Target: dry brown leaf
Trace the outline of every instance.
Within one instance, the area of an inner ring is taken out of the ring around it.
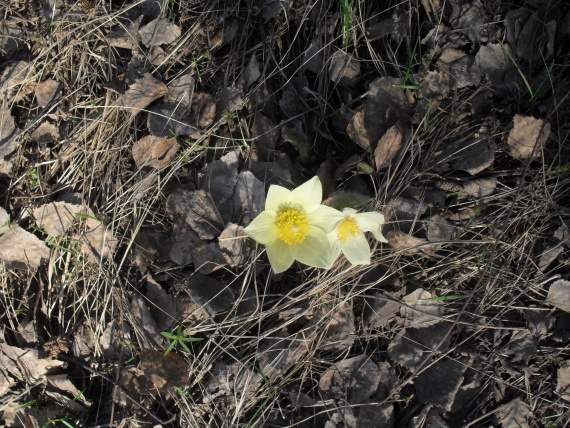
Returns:
[[[148,111],[147,125],[151,134],[158,137],[168,138],[168,137],[189,135],[193,138],[200,134],[194,127],[188,124],[189,121],[187,107],[185,104],[168,102],[159,104]]]
[[[145,294],[149,301],[149,307],[152,315],[160,331],[168,331],[177,320],[178,314],[176,297],[167,293],[158,282],[155,281],[150,274],[146,274],[146,292]]]
[[[180,146],[175,138],[165,138],[149,135],[141,139],[134,144],[132,150],[133,158],[137,167],[149,167],[157,169],[162,169],[168,167],[171,163],[180,147]]]
[[[19,101],[34,90],[35,82],[35,69],[32,63],[25,61],[17,61],[8,63],[0,76],[0,98],[4,99],[9,102]]]
[[[176,105],[182,104],[189,108],[192,102],[195,86],[195,81],[194,77],[190,74],[185,74],[173,80],[168,84],[167,102],[172,103]]]
[[[515,92],[519,86],[519,76],[516,68],[509,56],[513,55],[509,46],[498,43],[489,43],[480,47],[478,52],[475,57],[475,65],[486,77],[492,86],[499,89],[504,89],[510,92]]]
[[[117,99],[115,103],[118,107],[122,107],[128,110],[133,115],[137,114],[155,100],[167,94],[168,90],[166,85],[149,73],[145,73],[143,77],[139,79],[133,84],[129,88],[126,92]]]
[[[529,308],[525,308],[523,312],[528,325],[528,329],[533,333],[533,335],[538,337],[546,335],[550,331],[554,325],[555,318],[551,314],[549,310],[545,310]]]
[[[133,49],[138,48],[140,40],[139,28],[144,16],[140,15],[137,19],[129,23],[126,27],[122,26],[106,37],[109,44],[111,46],[128,49]]]
[[[17,225],[12,225],[0,237],[0,261],[3,261],[9,268],[24,269],[30,268],[35,269],[45,264],[49,258],[50,251],[46,244],[34,235],[26,231]]]
[[[251,57],[243,71],[241,78],[243,81],[245,89],[249,88],[250,86],[258,80],[261,75],[260,65],[257,60],[255,52],[254,52]]]
[[[169,44],[175,41],[180,36],[181,32],[179,27],[165,18],[157,18],[139,29],[139,33],[143,44],[150,47],[165,44]]]
[[[436,297],[426,290],[420,288],[402,298],[403,302],[406,306],[402,305],[400,311],[402,318],[404,318],[404,325],[407,327],[414,327],[418,328],[440,323],[444,313],[444,307],[441,301],[430,301],[429,299]]]
[[[139,294],[135,294],[131,301],[131,307],[130,309],[137,324],[137,333],[138,331],[137,339],[143,342],[145,347],[161,347],[165,342],[164,336],[162,336],[152,315],[149,308],[149,304],[145,298]],[[121,327],[117,324],[116,330],[119,332]]]
[[[527,421],[527,417],[532,417],[532,412],[531,407],[520,399],[516,398],[505,404],[499,407],[495,413],[496,419],[501,423],[504,428],[529,428],[530,426]]]
[[[450,93],[452,80],[450,75],[436,71],[429,71],[425,76],[421,86],[421,94],[425,99],[432,100],[442,100]]]
[[[35,141],[41,144],[50,144],[58,142],[60,137],[58,128],[55,125],[48,122],[44,122],[31,134],[31,138]]]
[[[223,89],[216,94],[216,122],[220,121],[220,123],[226,123],[228,119],[229,113],[235,112],[241,110],[245,104],[241,97],[242,92],[235,88],[228,87]]]
[[[39,352],[37,349],[25,348],[24,349],[17,347],[8,345],[5,343],[0,343],[0,358],[3,364],[2,365],[6,370],[19,379],[23,378],[31,380],[42,380],[46,375],[51,373],[58,368],[65,365],[65,362],[55,359],[49,359],[39,358]]]
[[[427,237],[428,241],[433,242],[448,242],[452,240],[455,235],[458,231],[456,227],[449,222],[446,218],[438,214],[430,218],[430,219],[426,226],[427,230]]]
[[[0,173],[10,175],[12,168],[12,162],[4,159],[18,148],[18,139],[16,138],[18,134],[14,120],[9,110],[3,105],[0,111]]]
[[[453,405],[456,396],[464,379],[463,376],[467,368],[466,365],[449,359],[441,360],[430,366],[419,374],[415,381],[416,394],[419,401],[436,406],[449,411]]]
[[[233,295],[228,286],[208,276],[199,273],[193,275],[185,280],[183,284],[185,291],[184,296],[179,299],[180,312],[180,316],[184,321],[186,328],[192,329],[193,326],[204,323],[210,323],[216,319],[226,314],[232,307],[235,300]]]
[[[187,199],[182,201],[178,199],[171,199],[172,195],[168,198],[167,205],[182,203],[182,207],[175,209],[182,209],[185,213],[185,217],[186,222],[199,236],[203,240],[211,240],[218,236],[223,229],[221,219],[212,199],[211,195],[203,190],[191,192],[187,192]],[[169,208],[171,211],[175,208]]]
[[[508,355],[512,355],[512,362],[522,362],[528,365],[528,362],[534,355],[539,341],[533,336],[529,330],[520,330],[513,332],[510,339],[505,353]]]
[[[129,348],[123,345],[131,342],[130,330],[128,325],[124,321],[121,326],[116,320],[113,320],[108,323],[99,340],[100,347],[105,357],[113,361],[118,360],[122,352],[123,357],[129,356],[131,352]]]
[[[24,44],[27,39],[26,28],[21,28],[18,24],[19,19],[10,18],[8,19],[3,19],[0,23],[0,57],[4,60],[10,60],[14,55]]]
[[[330,56],[330,62],[328,70],[330,79],[336,83],[345,86],[351,83],[354,79],[360,75],[360,64],[356,58],[342,50],[338,50]]]
[[[36,100],[41,107],[45,107],[53,100],[57,93],[61,85],[56,81],[52,79],[47,79],[39,83],[38,83],[35,89]]]
[[[420,363],[430,358],[430,350],[437,348],[437,352],[443,352],[449,346],[449,336],[447,336],[450,326],[447,322],[443,321],[423,328],[406,328],[400,331],[388,346],[388,354],[393,361],[407,368],[413,373]],[[444,338],[445,342],[441,343]]]
[[[489,196],[493,194],[495,190],[497,185],[497,181],[496,177],[491,177],[489,178],[485,178],[467,181],[463,183],[462,191],[474,197],[479,198]]]
[[[217,206],[232,197],[238,178],[239,151],[231,151],[223,156],[218,160],[211,162],[206,166],[204,175],[201,181],[201,188],[211,194],[213,200]]]
[[[459,49],[452,47],[447,47],[441,54],[436,64],[439,69],[452,77],[452,84],[458,88],[462,88],[478,84],[481,78],[479,70],[475,65],[475,58]]]
[[[431,244],[426,240],[422,238],[418,238],[398,230],[391,230],[386,233],[385,236],[390,246],[396,250],[401,252],[406,255],[414,255],[421,251],[425,253],[431,252],[436,244]]]
[[[561,226],[554,232],[553,237],[561,242],[560,243],[560,244],[564,244],[566,247],[570,247],[570,229],[564,226]]]
[[[534,159],[538,157],[542,154],[542,149],[547,141],[550,134],[550,125],[548,122],[544,123],[543,119],[538,119],[528,116],[523,116],[516,114],[513,119],[514,127],[510,132],[508,138],[508,144],[511,150],[511,154],[518,159]]]
[[[349,348],[354,344],[356,333],[355,319],[351,304],[342,298],[337,298],[330,295],[326,295],[321,298],[321,304],[315,314],[315,320],[324,320],[324,334],[322,342],[319,346],[320,349],[335,352],[342,352]]]
[[[396,296],[389,293],[385,294],[386,293],[375,292],[372,297],[366,299],[366,303],[363,318],[366,324],[367,324],[372,328],[378,329],[384,326],[392,320],[402,305],[397,300]]]
[[[566,312],[570,312],[570,281],[560,279],[552,283],[549,289],[545,303],[553,306]]]
[[[227,264],[226,258],[224,256],[218,243],[212,242],[195,249],[192,255],[194,266],[198,273],[209,274],[223,267]]]
[[[243,171],[239,173],[236,186],[232,197],[233,205],[233,219],[246,227],[257,215],[263,211],[265,204],[265,188],[263,183],[254,176],[252,172],[248,171]]]
[[[82,211],[82,207],[83,206],[60,201],[42,205],[39,207],[33,210],[33,216],[35,217],[37,226],[44,229],[48,236],[56,237],[66,232],[79,219],[76,215]]]
[[[88,261],[93,264],[99,264],[102,258],[106,258],[110,256],[114,253],[118,241],[111,230],[102,222],[95,219],[90,218],[86,220],[87,229],[83,234],[83,243],[82,250],[87,256]]]
[[[259,372],[255,370],[251,367],[241,362],[236,362],[231,364],[217,363],[212,371],[212,377],[206,386],[204,394],[204,403],[211,403],[220,397],[237,397],[241,400],[246,400],[253,399],[255,393],[263,383],[263,379]]]
[[[139,369],[144,373],[144,377],[150,382],[146,385],[150,388],[145,388],[139,392],[149,394],[162,393],[169,388],[176,387],[182,388],[188,384],[189,368],[185,361],[176,352],[171,352],[165,355],[164,352],[157,351],[149,348],[144,348],[139,351],[140,362]]]
[[[538,265],[539,269],[543,272],[547,270],[550,265],[564,252],[564,248],[560,245],[556,245],[545,250],[540,257]]]
[[[378,142],[378,144],[374,152],[375,156],[375,162],[377,170],[388,167],[393,159],[400,149],[402,145],[402,140],[403,138],[402,131],[399,125],[394,125],[384,134]]]
[[[557,372],[557,381],[556,392],[558,392],[563,400],[570,402],[570,365],[566,362],[567,365],[559,368]]]
[[[80,391],[69,379],[67,374],[53,374],[47,376],[47,385],[50,390],[56,389],[60,392],[67,393],[67,397],[62,395],[59,401],[62,406],[73,411],[82,412],[91,406],[91,404]]]
[[[239,21],[235,18],[223,20],[222,27],[217,30],[209,39],[209,49],[217,49],[226,44],[231,42],[237,34],[239,29]]]
[[[223,231],[218,238],[219,246],[226,261],[231,267],[239,266],[247,262],[250,252],[250,248],[248,242],[247,237],[243,231],[243,227],[233,223],[228,223]]]
[[[313,42],[305,52],[304,57],[303,66],[308,70],[316,74],[320,73],[323,69],[323,64],[324,56],[323,51],[320,46],[320,41],[317,40]]]
[[[192,230],[174,230],[171,239],[172,243],[169,254],[169,259],[181,266],[185,266],[191,264],[193,260],[192,256],[194,251],[205,245],[198,235]]]

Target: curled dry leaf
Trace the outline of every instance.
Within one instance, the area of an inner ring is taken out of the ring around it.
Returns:
[[[544,123],[543,119],[537,119],[533,117],[523,116],[516,114],[513,119],[514,127],[510,132],[508,138],[508,144],[511,150],[511,154],[518,159],[534,159],[541,155],[544,146],[550,134],[550,125],[548,122]]]
[[[351,83],[351,81],[360,75],[360,64],[356,58],[342,50],[338,50],[331,55],[330,62],[328,70],[330,79],[336,83],[345,86]]]
[[[35,141],[41,144],[49,144],[54,143],[59,141],[59,130],[55,125],[48,122],[44,122],[31,134],[31,138]]]
[[[0,261],[4,262],[8,268],[25,269],[29,268],[36,269],[46,263],[49,258],[50,251],[44,242],[35,236],[16,225],[12,225],[7,230],[3,228],[3,233],[0,237]]]
[[[179,27],[165,18],[157,18],[139,29],[139,33],[143,44],[150,47],[165,44],[169,44],[175,41],[180,35],[181,31]]]
[[[162,169],[168,167],[171,163],[180,147],[180,146],[175,138],[165,138],[149,135],[141,139],[134,144],[132,150],[133,157],[136,165],[140,168],[145,166],[157,169]]]
[[[402,145],[402,137],[403,139],[402,131],[399,125],[394,125],[386,131],[386,132],[380,139],[374,152],[375,156],[375,162],[377,170],[388,167],[393,159],[400,149]]]
[[[131,85],[127,91],[116,100],[116,106],[126,108],[133,115],[137,114],[155,100],[167,94],[168,90],[167,86],[149,73],[145,73],[144,76]]]
[[[52,79],[47,79],[39,83],[38,83],[35,89],[36,100],[41,107],[45,107],[53,100],[57,93],[61,85],[56,81]]]
[[[566,312],[570,312],[570,281],[560,279],[552,283],[549,289],[545,303],[553,306]]]
[[[37,226],[44,229],[49,236],[56,237],[66,232],[79,219],[76,215],[83,210],[82,206],[70,203],[61,201],[44,204],[33,210],[33,216],[35,217]]]
[[[8,102],[19,101],[34,90],[35,76],[36,71],[32,63],[25,61],[17,61],[8,63],[0,76],[0,98],[7,100]]]

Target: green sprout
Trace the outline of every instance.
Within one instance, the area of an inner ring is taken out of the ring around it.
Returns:
[[[165,352],[165,356],[166,355],[179,345],[183,348],[186,352],[191,353],[190,349],[187,347],[186,342],[195,342],[205,340],[202,338],[196,338],[188,336],[182,331],[183,327],[181,323],[177,328],[174,334],[167,332],[161,332],[161,335],[166,338],[172,340],[169,346]]]

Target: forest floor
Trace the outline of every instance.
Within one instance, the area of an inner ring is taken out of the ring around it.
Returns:
[[[564,427],[570,421],[570,47],[570,7],[564,1],[519,1],[209,0],[13,0],[0,2],[0,259],[0,424],[9,427],[460,427]],[[292,189],[317,175],[321,180],[325,205],[384,213],[386,244],[371,239],[372,264],[352,266],[341,256],[329,270],[296,264],[281,274],[273,273],[264,248],[244,235],[244,228],[263,210],[269,185],[276,184]]]

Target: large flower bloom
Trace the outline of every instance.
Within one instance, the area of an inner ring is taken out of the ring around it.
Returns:
[[[381,229],[384,222],[384,216],[377,212],[371,212],[357,213],[357,211],[351,208],[345,208],[342,212],[344,219],[334,230],[327,235],[332,249],[331,265],[342,252],[350,263],[354,265],[365,264],[370,264],[371,258],[370,247],[364,232],[371,232],[377,240],[385,243],[388,242],[382,234]]]
[[[277,273],[285,271],[297,260],[309,266],[325,268],[331,264],[331,248],[326,234],[332,231],[344,218],[343,214],[339,211],[327,206],[321,205],[322,197],[322,184],[317,176],[292,191],[277,185],[270,186],[266,199],[265,210],[258,215],[244,230],[246,234],[258,242],[266,246],[267,254],[273,270]]]

